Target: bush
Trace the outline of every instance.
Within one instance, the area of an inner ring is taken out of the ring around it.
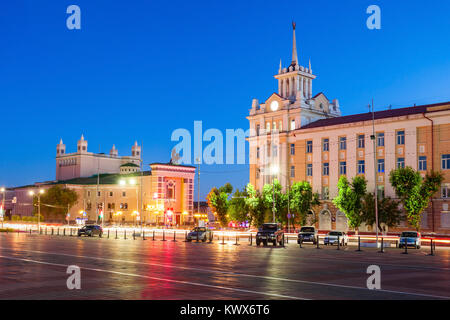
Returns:
[[[2,228],[4,229],[0,228],[0,232],[14,232],[14,229],[10,228]]]
[[[21,220],[21,216],[17,215],[13,215],[11,218],[12,221],[20,221]]]

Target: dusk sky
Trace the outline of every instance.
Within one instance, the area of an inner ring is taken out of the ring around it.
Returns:
[[[220,1],[54,0],[2,1],[0,8],[0,99],[2,126],[0,169],[0,186],[16,186],[54,179],[56,146],[60,139],[67,145],[67,152],[74,152],[81,133],[89,141],[88,151],[108,153],[114,143],[120,155],[129,155],[135,140],[143,144],[144,164],[169,161],[171,149],[177,144],[170,139],[174,129],[183,128],[193,132],[194,120],[203,121],[203,129],[216,128],[225,133],[225,129],[248,128],[247,117],[253,97],[262,102],[278,89],[273,75],[277,73],[280,59],[286,67],[291,61],[292,39],[292,20],[296,20],[298,56],[302,65],[307,66],[310,58],[313,72],[318,77],[313,83],[313,94],[323,91],[329,99],[338,98],[344,115],[367,112],[367,104],[374,98],[376,110],[450,101],[450,1],[357,0],[351,1]],[[229,182],[241,189],[248,181],[248,165],[202,165],[201,196],[203,200],[210,188]],[[76,3],[81,9],[81,30],[68,30],[66,26],[66,7]],[[376,3],[381,9],[381,30],[369,30],[366,26],[366,7]]]

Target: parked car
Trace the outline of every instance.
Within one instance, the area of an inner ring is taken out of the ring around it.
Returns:
[[[341,245],[348,245],[348,237],[346,233],[345,232],[337,231],[331,231],[325,236],[324,241],[324,245],[329,245],[338,244],[338,240],[340,244]]]
[[[421,245],[421,235],[419,232],[413,231],[405,231],[401,233],[399,240],[399,248],[403,248],[405,245],[408,246],[412,246],[416,248],[416,249],[420,249]]]
[[[283,240],[284,232],[281,227],[281,224],[277,223],[264,223],[258,231],[256,235],[256,245],[259,246],[261,242],[265,247],[270,242],[272,242],[275,247],[277,244],[283,245]]]
[[[309,227],[305,226],[299,230],[297,242],[299,245],[301,241],[302,243],[306,242],[311,242],[314,244],[316,244],[317,238],[317,231],[315,227],[307,226]]]
[[[208,240],[206,239],[209,239],[211,235],[211,231],[205,227],[196,227],[190,231],[187,235],[187,239],[186,240],[190,242],[190,241],[195,240],[200,240],[204,242]]]
[[[87,236],[91,237],[95,235],[97,235],[100,237],[102,236],[103,232],[103,230],[101,226],[97,225],[86,225],[84,226],[78,230],[78,236],[84,235]]]

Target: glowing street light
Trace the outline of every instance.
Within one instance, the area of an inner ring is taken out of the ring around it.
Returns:
[[[38,203],[38,234],[40,234],[40,217],[41,213],[40,206],[40,200],[41,194],[45,193],[44,192],[44,189],[39,189],[38,193],[37,191]],[[29,193],[30,196],[34,197],[35,193],[33,190],[30,190]]]

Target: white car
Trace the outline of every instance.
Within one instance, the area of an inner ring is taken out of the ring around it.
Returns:
[[[345,232],[337,231],[331,231],[325,236],[324,241],[324,245],[329,245],[338,244],[338,240],[340,243],[340,245],[348,245],[348,236]]]
[[[416,248],[416,249],[420,249],[421,245],[421,235],[419,232],[415,231],[405,231],[401,233],[399,240],[399,248],[403,248],[405,245],[408,246],[412,246]]]

